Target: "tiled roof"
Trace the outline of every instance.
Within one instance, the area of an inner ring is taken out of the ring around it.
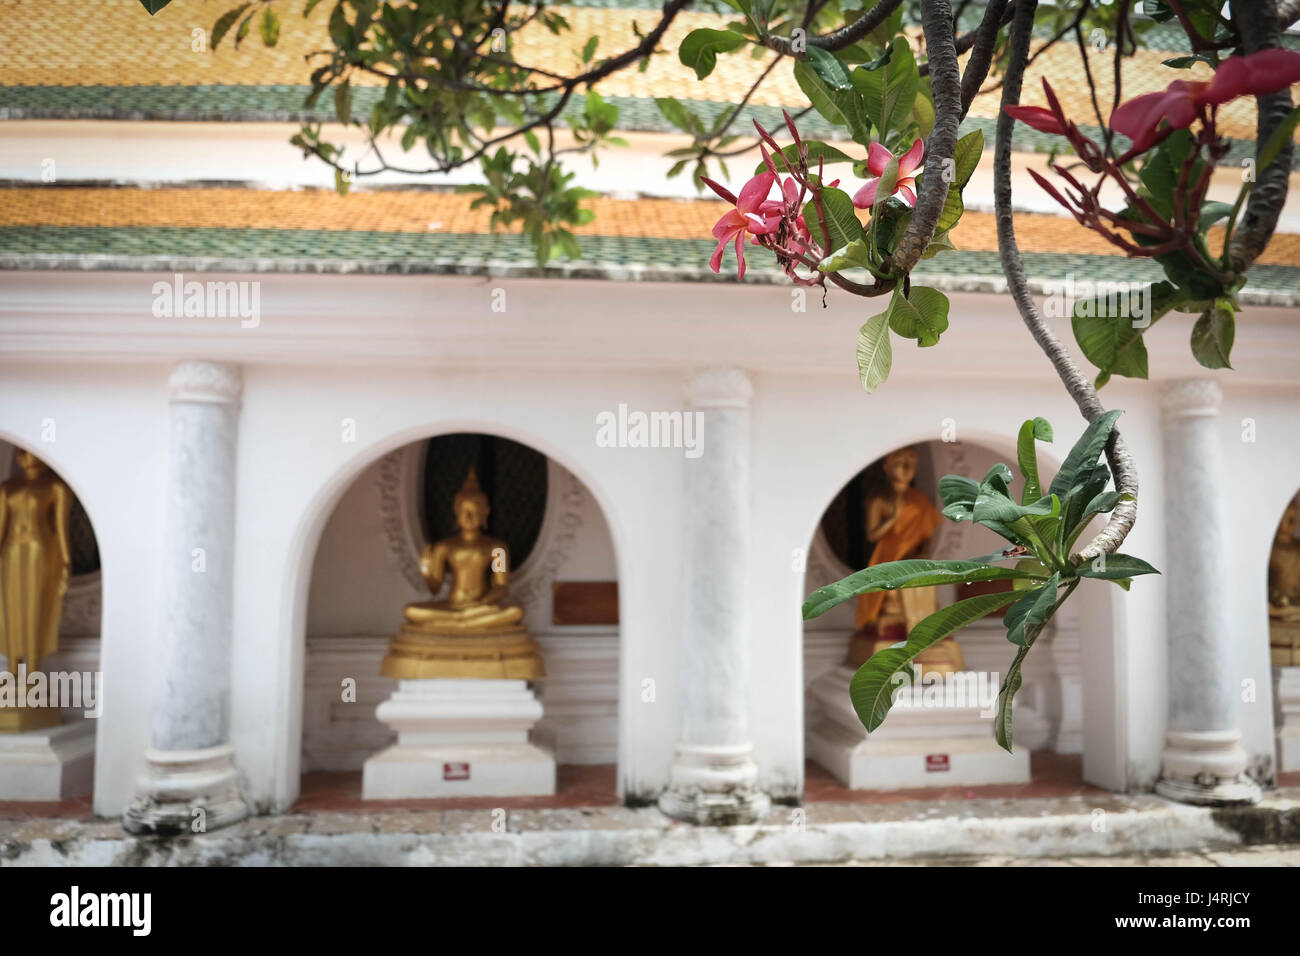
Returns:
[[[330,103],[308,113],[301,108],[311,67],[305,55],[329,45],[325,25],[331,4],[319,4],[309,18],[285,15],[278,45],[268,49],[252,36],[237,51],[229,36],[217,52],[193,50],[193,30],[210,28],[218,15],[234,3],[175,0],[151,19],[139,5],[122,0],[10,0],[0,24],[0,114],[15,117],[56,116],[119,116],[186,119],[277,119],[331,116]],[[653,103],[654,96],[672,95],[684,99],[712,98],[705,113],[732,106],[773,56],[755,60],[745,52],[719,57],[717,71],[703,84],[672,53],[686,32],[700,26],[721,27],[730,17],[691,11],[679,15],[648,71],[626,70],[608,78],[599,89],[622,107],[624,129],[668,129]],[[633,23],[651,24],[658,11],[590,1],[561,9],[573,27],[572,35],[556,38],[535,23],[520,31],[514,52],[520,61],[563,71],[577,66],[573,49],[588,35],[601,37],[601,54],[633,43]],[[1026,78],[1025,102],[1041,103],[1040,76],[1052,79],[1070,114],[1080,121],[1095,119],[1075,46],[1063,42],[1036,61]],[[1161,61],[1185,50],[1175,31],[1165,25],[1149,34],[1147,40],[1169,48],[1142,50],[1125,65],[1125,94],[1132,95],[1160,88],[1185,73],[1163,66]],[[750,100],[761,120],[771,124],[782,106],[806,106],[787,58]],[[1254,134],[1254,106],[1243,98],[1220,111],[1221,132],[1235,140],[1250,140]],[[1110,103],[1111,55],[1095,51],[1089,53],[1102,104]],[[970,114],[974,125],[987,125],[998,115],[997,93],[978,98]],[[1023,132],[1021,148],[1041,147],[1053,141]],[[825,124],[814,122],[809,135],[827,136]],[[1209,68],[1199,65],[1190,75],[1201,76]]]
[[[468,197],[440,190],[361,190],[344,197],[328,191],[261,191],[238,188],[133,188],[46,186],[0,191],[0,266],[139,269],[202,268],[239,270],[421,272],[533,271],[531,246],[518,234],[490,234],[485,210],[470,210]],[[544,274],[711,280],[706,263],[714,245],[709,230],[726,207],[718,201],[620,200],[602,197],[591,200],[596,220],[579,230],[584,256],[577,265],[558,264]],[[1075,274],[1079,279],[1149,281],[1161,278],[1160,268],[1150,261],[1128,259],[1071,220],[1051,215],[1018,213],[1018,235],[1032,275],[1041,281]],[[989,280],[976,287],[995,288],[1001,275],[993,215],[969,210],[951,235],[958,248],[921,263],[916,276],[941,274],[959,286],[958,276]],[[1300,296],[1300,236],[1278,235],[1251,274],[1251,290]],[[750,263],[760,281],[768,257],[755,251]]]

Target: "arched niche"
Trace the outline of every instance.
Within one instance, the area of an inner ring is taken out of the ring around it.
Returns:
[[[1083,749],[1083,692],[1080,659],[1080,620],[1078,609],[1067,604],[1052,622],[1023,667],[1023,685],[1016,698],[1015,741],[1033,752],[1035,773],[1066,785],[1081,783],[1080,754]],[[836,493],[831,496],[811,537],[805,579],[805,595],[867,566],[873,545],[866,541],[864,494],[885,455],[896,449],[890,447],[848,475]],[[955,474],[980,480],[997,461],[1014,465],[1014,455],[979,441],[922,440],[897,446],[916,448],[918,460],[914,484],[939,510],[943,507],[936,488],[941,475]],[[812,729],[822,717],[817,701],[808,691],[813,682],[844,660],[855,622],[856,601],[848,601],[804,625],[805,729]],[[1004,674],[1014,654],[999,613],[972,624],[956,634],[967,670]],[[928,545],[928,556],[938,559],[962,559],[988,553],[1006,545],[1005,540],[981,525],[943,520]],[[944,585],[937,589],[940,607],[982,591],[981,586]],[[1039,447],[1040,468],[1049,476],[1057,464]],[[1013,495],[1021,490],[1019,477],[1012,487]],[[810,765],[810,776],[820,771]]]
[[[1293,775],[1300,782],[1300,493],[1285,506],[1277,523],[1270,551],[1268,567],[1268,598],[1270,660],[1272,675],[1278,771],[1284,775]],[[1293,782],[1285,776],[1279,783]]]
[[[62,800],[84,800],[88,806],[93,798],[95,731],[103,684],[100,668],[100,639],[102,609],[102,582],[99,548],[92,521],[75,488],[50,448],[28,448],[0,434],[0,483],[21,474],[16,458],[20,449],[27,450],[45,462],[72,493],[69,518],[70,574],[60,614],[57,652],[42,660],[40,667],[51,687],[58,686],[62,695],[72,691],[90,696],[73,702],[82,706],[61,706],[62,727],[72,736],[55,741],[63,769],[57,783],[50,779],[34,779],[18,789],[34,788],[23,802],[57,803]],[[91,721],[87,731],[71,735],[73,724]],[[12,671],[10,662],[0,654],[0,670]],[[0,787],[0,801],[16,797]],[[52,756],[41,753],[40,761],[48,763]],[[0,762],[0,775],[6,772]]]
[[[533,733],[556,751],[562,792],[569,780],[607,782],[612,794],[618,751],[619,625],[615,547],[603,510],[584,482],[553,457],[517,438],[481,431],[455,431],[417,438],[366,462],[323,515],[319,541],[310,560],[310,580],[305,611],[306,644],[301,768],[304,775],[359,774],[364,760],[391,742],[390,729],[374,718],[374,708],[391,694],[396,682],[379,674],[379,665],[405,604],[431,597],[418,568],[423,544],[453,529],[444,516],[428,514],[432,508],[451,509],[451,500],[470,463],[488,476],[482,483],[492,502],[488,533],[507,540],[522,559],[511,568],[510,600],[525,607],[525,623],[542,645],[548,673],[536,687],[545,715]],[[341,700],[340,686],[347,677],[356,680],[356,701]],[[304,787],[345,785],[319,776],[304,780]]]

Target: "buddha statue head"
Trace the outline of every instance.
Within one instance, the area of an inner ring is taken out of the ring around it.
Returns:
[[[29,451],[20,448],[16,450],[15,460],[24,477],[30,480],[34,480],[49,470],[48,466],[40,459]]]
[[[883,471],[890,484],[898,494],[910,487],[916,475],[918,460],[918,454],[916,449],[912,447],[906,447],[890,453],[883,458]]]
[[[479,485],[475,469],[471,467],[463,485],[453,500],[453,510],[457,520],[458,527],[465,533],[472,533],[482,529],[486,522],[490,509],[488,497]]]

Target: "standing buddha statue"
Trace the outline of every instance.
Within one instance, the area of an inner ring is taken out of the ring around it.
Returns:
[[[916,474],[918,455],[916,448],[909,447],[892,452],[884,458],[881,467],[883,477],[869,493],[866,505],[867,540],[874,545],[868,566],[924,556],[929,542],[943,518],[926,496],[912,485]],[[859,667],[876,652],[904,640],[916,624],[937,610],[937,594],[934,586],[862,594],[858,600],[855,632],[850,641],[847,663],[854,668]],[[940,673],[954,673],[964,668],[961,650],[951,635],[923,652],[915,660],[925,670]]]
[[[20,449],[15,457],[21,473],[0,485],[0,653],[6,657],[8,670],[16,676],[21,665],[30,673],[38,670],[42,661],[57,651],[62,602],[68,586],[70,570],[69,518],[72,492],[45,463],[29,452]],[[0,732],[18,732],[59,724],[60,714],[57,708],[0,707]]]

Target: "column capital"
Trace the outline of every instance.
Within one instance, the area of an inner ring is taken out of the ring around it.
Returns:
[[[1211,378],[1196,378],[1170,381],[1161,386],[1162,406],[1166,415],[1177,417],[1217,414],[1222,403],[1222,391],[1217,381]]]
[[[753,386],[748,373],[742,369],[733,367],[712,367],[696,371],[687,388],[688,401],[694,407],[745,408],[749,406],[753,395]]]
[[[173,403],[197,403],[238,404],[242,394],[242,373],[239,365],[198,360],[181,361],[174,369],[169,379],[169,400]]]

